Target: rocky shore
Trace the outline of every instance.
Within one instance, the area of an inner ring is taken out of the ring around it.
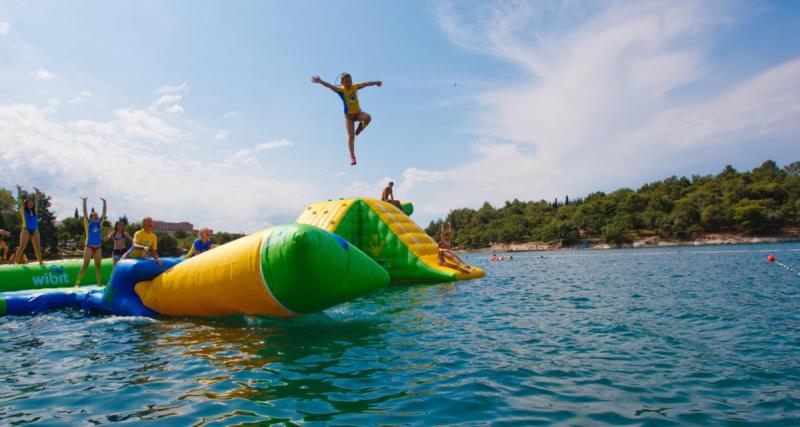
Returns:
[[[691,246],[770,243],[800,242],[800,230],[787,230],[784,234],[773,236],[749,236],[741,234],[727,233],[713,233],[705,234],[689,240],[667,239],[656,235],[636,237],[631,244],[613,245],[597,241],[582,242],[576,245],[568,246],[560,243],[532,242],[505,244],[497,244],[487,247],[468,251],[483,252],[539,251],[571,249],[602,249],[625,248],[642,248]]]

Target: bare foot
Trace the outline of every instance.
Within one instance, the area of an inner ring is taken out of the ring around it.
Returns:
[[[355,156],[351,155],[350,158],[350,163],[351,165],[355,165],[357,164],[357,160],[356,160]]]

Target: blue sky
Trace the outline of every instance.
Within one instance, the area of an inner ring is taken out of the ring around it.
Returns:
[[[446,2],[158,2],[0,2],[0,186],[36,185],[52,195],[59,215],[71,214],[82,194],[110,199],[111,215],[151,216],[229,231],[253,231],[264,226],[292,221],[306,204],[333,197],[378,196],[384,183],[393,178],[399,198],[414,201],[422,225],[454,208],[518,199],[548,199],[640,184],[674,174],[717,173],[726,163],[748,170],[769,157],[783,164],[800,159],[800,5],[796,2],[692,1],[658,2]],[[349,167],[340,101],[333,93],[308,81],[315,73],[332,82],[341,71],[349,71],[356,81],[383,80],[384,87],[364,89],[359,95],[363,109],[373,115],[374,122],[356,142],[359,166]]]

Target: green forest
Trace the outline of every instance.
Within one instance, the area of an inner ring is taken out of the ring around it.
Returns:
[[[81,257],[85,235],[82,221],[77,206],[73,215],[58,221],[51,209],[51,197],[42,192],[38,208],[39,218],[38,222],[42,246],[43,258],[48,259],[58,259],[68,257]],[[0,229],[11,232],[11,237],[4,239],[8,245],[11,253],[17,247],[19,238],[20,224],[16,198],[10,190],[0,187]],[[158,251],[160,256],[179,256],[185,254],[198,236],[179,230],[173,234],[157,232],[158,242]],[[241,234],[219,232],[214,234],[213,239],[215,243],[223,244],[242,236]],[[126,223],[126,230],[131,236],[142,227],[140,222],[129,222],[124,214],[117,219]],[[113,243],[105,240],[102,247],[103,256],[111,256]],[[111,217],[104,223],[103,236],[112,230]],[[30,261],[35,260],[33,249],[30,243],[25,253]],[[5,254],[0,253],[0,258]]]
[[[487,202],[477,210],[466,208],[456,209],[450,212],[445,219],[431,222],[425,230],[437,240],[442,223],[451,223],[454,231],[453,244],[461,248],[481,248],[496,244],[537,242],[566,247],[599,242],[617,245],[631,243],[636,237],[651,236],[687,241],[706,233],[738,233],[746,235],[777,235],[800,224],[800,162],[794,162],[781,168],[770,159],[751,171],[740,172],[728,165],[717,175],[682,177],[673,176],[660,181],[645,184],[636,190],[622,188],[610,193],[595,192],[581,198],[546,201],[506,201],[502,207],[495,208]]]

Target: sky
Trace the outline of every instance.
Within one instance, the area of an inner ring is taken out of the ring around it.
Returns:
[[[222,231],[249,232],[294,220],[309,203],[340,197],[378,197],[385,183],[393,179],[397,198],[415,203],[414,219],[423,226],[453,209],[509,200],[545,200],[632,187],[673,175],[716,174],[728,164],[745,171],[771,158],[781,166],[800,159],[800,2],[724,0],[622,1],[295,1],[75,1],[0,2],[0,187],[37,186],[50,195],[58,217],[70,216],[84,194],[99,208],[99,196],[108,198],[110,215],[188,222]],[[350,167],[341,102],[335,94],[308,79],[315,74],[332,83],[345,70],[357,81],[381,80],[384,85],[359,91],[361,107],[374,121],[355,142],[359,165]]]

